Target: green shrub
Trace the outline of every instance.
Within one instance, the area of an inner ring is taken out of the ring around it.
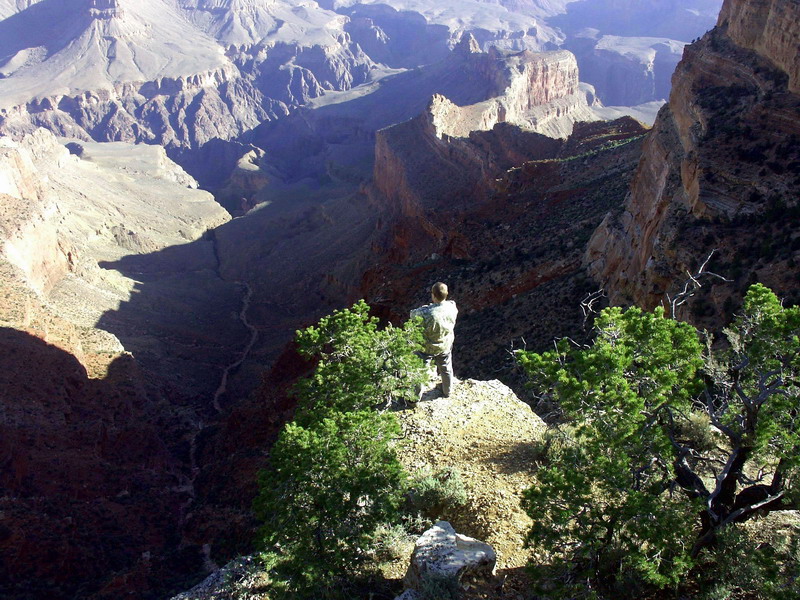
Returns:
[[[762,285],[753,285],[745,296],[742,313],[725,333],[731,350],[718,357],[701,344],[698,332],[690,325],[665,318],[661,308],[649,314],[637,308],[603,310],[595,321],[596,338],[589,347],[578,347],[563,340],[554,351],[539,354],[520,351],[519,358],[535,385],[558,402],[574,430],[574,441],[537,472],[538,483],[526,492],[523,504],[534,522],[528,539],[550,557],[539,566],[560,583],[563,597],[593,597],[624,584],[629,591],[639,584],[659,588],[677,586],[707,550],[714,547],[719,533],[766,512],[788,510],[797,505],[800,494],[800,429],[796,423],[800,405],[800,308],[784,308],[775,295]],[[715,444],[698,430],[697,409],[705,412],[710,423],[724,436],[724,444]],[[715,474],[709,466],[720,465]]]
[[[374,411],[401,400],[416,399],[416,388],[423,376],[423,364],[414,351],[420,348],[421,336],[419,325],[413,321],[398,329],[389,325],[379,330],[377,319],[369,317],[369,308],[362,300],[350,309],[339,310],[296,335],[301,353],[317,361],[314,373],[296,386],[298,409],[295,421],[286,425],[270,454],[271,469],[261,473],[254,511],[263,524],[259,532],[259,541],[265,549],[263,557],[271,575],[271,598],[348,598],[352,580],[381,549],[387,550],[388,537],[396,532],[388,524],[400,521],[399,507],[405,497],[406,477],[393,446],[401,432],[394,413]]]
[[[319,362],[311,376],[300,381],[296,387],[298,402],[297,421],[306,424],[332,412],[344,412],[387,407],[395,403],[416,402],[418,388],[425,380],[424,366],[416,351],[422,350],[422,332],[418,320],[408,320],[403,327],[394,327],[390,324],[379,330],[377,318],[369,316],[369,306],[362,300],[350,308],[337,311],[321,319],[318,324],[297,332],[297,340],[300,353]]]
[[[382,524],[375,528],[370,545],[373,549],[376,559],[380,561],[391,561],[399,559],[407,555],[408,547],[413,544],[416,536],[412,535],[403,524]]]
[[[467,494],[460,471],[454,468],[447,467],[433,471],[426,469],[416,475],[411,482],[409,493],[412,506],[423,514],[434,520],[449,514],[467,503]]]
[[[446,577],[429,572],[425,572],[420,579],[418,589],[420,600],[459,600],[461,597],[461,590],[458,581],[451,577]]]
[[[791,600],[797,598],[800,581],[800,533],[786,536],[773,536],[769,542],[756,542],[745,532],[735,528],[728,528],[719,535],[716,545],[708,553],[700,567],[700,600]]]
[[[280,579],[286,581],[286,591],[298,597],[313,597],[323,589],[335,588],[336,581],[355,574],[368,559],[376,530],[380,525],[397,520],[405,483],[405,474],[390,443],[401,433],[394,415],[365,412],[337,413],[306,428],[294,423],[287,425],[271,452],[272,470],[263,472],[260,477],[260,492],[254,506],[257,516],[265,522],[259,533],[266,549],[280,549],[273,557],[272,567]]]

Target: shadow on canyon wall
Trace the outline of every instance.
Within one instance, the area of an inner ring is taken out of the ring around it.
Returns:
[[[11,599],[50,598],[163,598],[192,586],[217,562],[223,564],[238,553],[252,551],[254,524],[249,504],[256,491],[256,473],[264,464],[265,452],[290,411],[281,388],[281,370],[252,396],[230,388],[219,393],[223,372],[238,372],[238,362],[253,333],[239,318],[246,292],[244,285],[219,277],[213,235],[198,241],[102,264],[136,281],[129,300],[102,316],[96,326],[117,335],[127,351],[113,360],[76,347],[75,355],[21,330],[0,327],[0,596]],[[252,366],[248,386],[251,392],[262,374]],[[291,380],[295,366],[290,358],[284,371]],[[85,364],[91,364],[94,378],[89,376]],[[105,374],[96,365],[106,363]]]
[[[181,543],[181,524],[191,499],[190,440],[185,422],[161,400],[145,393],[139,366],[127,355],[112,362],[104,379],[91,379],[76,357],[18,329],[0,328],[0,386],[2,390],[0,433],[0,596],[7,598],[122,598],[139,589],[141,598],[158,597],[153,591],[180,587],[186,574],[202,569],[200,548]]]

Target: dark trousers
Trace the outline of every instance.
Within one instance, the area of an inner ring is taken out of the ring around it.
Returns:
[[[442,392],[445,397],[449,396],[451,391],[452,383],[454,376],[452,364],[452,352],[436,355],[422,354],[420,355],[425,363],[425,367],[428,368],[432,360],[437,368],[438,373],[442,379]]]

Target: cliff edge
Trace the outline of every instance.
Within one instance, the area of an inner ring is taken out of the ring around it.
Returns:
[[[524,548],[524,537],[532,522],[520,507],[521,493],[533,484],[532,472],[539,455],[545,423],[506,386],[498,381],[463,380],[456,384],[450,397],[443,399],[437,391],[429,390],[415,407],[397,412],[404,433],[397,449],[402,463],[411,474],[423,469],[453,468],[460,472],[467,495],[467,504],[460,508],[457,515],[447,515],[458,532],[487,541],[497,552],[498,577],[506,580],[502,597],[515,597],[516,585],[521,593],[525,588],[523,569],[530,552]],[[171,600],[216,600],[233,596],[267,600],[266,578],[255,557],[246,557],[230,563],[190,590],[176,596]],[[405,548],[407,552],[394,562],[383,566],[388,578],[399,580],[404,576],[414,544],[412,540]]]
[[[609,214],[593,236],[585,258],[591,273],[608,291],[613,304],[632,302],[650,308],[658,303],[700,265],[713,248],[717,250],[709,268],[734,280],[728,287],[719,286],[690,307],[693,318],[713,327],[714,315],[730,314],[748,284],[759,280],[793,303],[798,300],[794,263],[800,245],[797,218],[800,193],[800,99],[798,92],[798,46],[800,42],[800,3],[784,0],[726,1],[724,5],[716,28],[688,47],[674,75],[669,104],[662,109],[647,140],[624,211]]]

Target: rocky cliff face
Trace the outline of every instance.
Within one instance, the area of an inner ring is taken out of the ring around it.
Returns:
[[[794,93],[800,93],[800,54],[797,50],[797,41],[800,37],[800,24],[798,20],[796,3],[778,0],[746,0],[741,2],[726,2],[721,10],[718,26],[726,30],[728,36],[737,46],[752,50],[773,63],[789,76],[788,89]]]
[[[559,145],[543,136],[514,133],[514,128],[498,129],[500,142],[490,152],[475,143],[475,137],[492,130],[498,123],[514,124],[528,131],[559,138],[569,136],[576,121],[593,119],[584,97],[578,88],[578,74],[574,56],[567,52],[536,54],[525,52],[505,58],[495,51],[476,55],[481,61],[476,70],[492,72],[502,94],[471,105],[458,106],[442,95],[434,95],[425,112],[409,121],[378,131],[376,135],[373,182],[378,193],[388,200],[402,205],[401,211],[408,215],[423,209],[451,207],[455,203],[470,204],[487,195],[492,184],[487,175],[522,161],[538,158],[536,150],[514,148],[515,141],[526,136],[538,139],[537,144],[549,151]],[[517,140],[505,143],[504,133]]]
[[[579,84],[575,58],[568,52],[506,52],[491,48],[484,53],[473,35],[466,35],[444,59],[420,68],[388,75],[373,85],[316,100],[281,121],[264,124],[254,132],[252,143],[262,148],[281,148],[280,152],[266,151],[258,166],[272,175],[270,185],[251,199],[250,203],[281,202],[286,196],[339,195],[346,189],[355,190],[377,172],[373,168],[376,156],[375,145],[383,146],[381,129],[416,118],[422,113],[430,115],[431,96],[444,96],[450,101],[436,106],[435,127],[442,129],[435,135],[466,136],[473,130],[488,130],[497,122],[509,122],[554,137],[567,137],[575,121],[594,119]]]
[[[72,0],[67,3],[6,1],[0,7],[0,133],[23,135],[41,126],[63,136],[89,140],[160,144],[208,189],[224,188],[239,159],[253,150],[252,142],[268,153],[293,155],[293,145],[285,139],[302,137],[307,113],[291,126],[288,134],[263,135],[261,124],[282,119],[318,97],[338,104],[337,93],[375,84],[382,76],[397,69],[410,70],[446,59],[460,39],[472,36],[477,49],[517,53],[562,47],[579,50],[580,44],[565,45],[564,34],[545,23],[551,18],[575,37],[567,22],[553,17],[567,9],[565,2],[405,2],[328,2],[309,0],[298,5],[287,0],[182,1]],[[596,46],[578,57],[582,67],[607,103],[632,103],[664,96],[678,43],[668,39],[647,48],[647,39],[604,35],[618,30],[603,22]],[[576,99],[541,98],[565,83],[552,80],[575,68],[552,56],[553,64],[521,57],[519,67],[527,72],[513,83],[535,93],[528,96],[538,107],[508,104],[495,110],[525,111],[532,128],[560,137],[568,134],[563,115],[573,111]],[[346,151],[348,162],[325,173],[325,157],[316,157],[317,145],[311,148],[313,172],[289,172],[288,180],[309,177],[363,179],[370,170],[361,168],[372,149],[370,144]],[[347,120],[310,117],[310,127],[326,140],[347,135],[361,135],[417,115],[425,104],[404,102],[409,110],[373,127]],[[690,15],[672,28],[681,32],[707,12],[706,3],[691,1],[692,14],[679,2],[657,7],[660,13]],[[631,6],[607,6],[586,0],[598,20],[601,14],[631,11]],[[459,105],[476,102],[451,95],[446,89],[427,90],[426,102],[432,92],[442,93]],[[247,207],[272,198],[244,197]],[[461,85],[482,84],[468,76]],[[513,114],[499,115],[499,120],[514,120]],[[242,211],[240,197],[231,206]],[[455,71],[443,76],[453,80],[459,73]],[[525,75],[539,83],[525,83]]]
[[[22,8],[0,24],[0,55],[11,56],[0,69],[0,132],[20,136],[42,126],[59,135],[87,140],[157,143],[169,149],[171,156],[184,158],[186,150],[196,151],[218,141],[234,140],[262,122],[286,115],[291,109],[329,90],[347,89],[364,82],[375,65],[342,29],[346,18],[311,4],[298,11],[282,1],[266,7],[253,3],[235,4],[182,3],[178,6],[158,0],[143,2],[93,2],[79,0],[60,8],[49,3]],[[202,166],[186,159],[185,163],[214,184],[224,179],[247,147],[228,160],[220,161],[221,148],[212,148]]]
[[[569,42],[566,46],[576,54],[581,70],[581,79],[594,86],[596,93],[606,106],[634,106],[657,99],[667,99],[670,89],[670,78],[681,57],[685,43],[664,38],[642,37],[635,38],[606,35],[598,38],[587,34]]]
[[[709,268],[736,281],[727,287],[720,285],[690,309],[695,319],[729,314],[743,288],[756,279],[772,286],[781,294],[797,300],[793,265],[798,247],[795,215],[800,183],[800,103],[795,80],[800,8],[796,2],[725,2],[717,28],[689,47],[674,76],[669,105],[663,108],[647,141],[625,211],[609,215],[593,237],[587,258],[591,270],[610,292],[613,302],[633,302],[650,307],[662,301],[714,248],[719,250]]]
[[[139,596],[169,587],[184,574],[203,570],[202,535],[189,518],[197,499],[198,446],[204,422],[214,418],[215,393],[225,366],[235,361],[249,334],[237,315],[243,302],[241,286],[218,278],[212,240],[202,240],[205,231],[229,220],[228,214],[158,147],[60,141],[42,129],[18,142],[0,138],[0,409],[0,488],[0,596],[25,599],[31,596],[117,598],[134,590]]]
[[[581,259],[586,243],[608,207],[622,207],[626,186],[637,159],[645,129],[631,118],[609,123],[577,123],[570,138],[560,140],[521,130],[509,124],[497,124],[491,131],[474,131],[466,138],[438,138],[430,118],[421,118],[386,130],[387,155],[379,160],[383,168],[372,193],[373,201],[389,213],[382,219],[382,232],[373,244],[376,257],[362,279],[363,295],[393,319],[404,319],[397,307],[410,307],[425,301],[426,289],[436,280],[447,281],[462,311],[457,336],[456,366],[484,376],[509,369],[502,345],[521,335],[532,347],[548,343],[566,327],[580,329],[578,303],[586,292]]]
[[[326,92],[347,90],[371,80],[379,66],[363,51],[360,40],[388,65],[414,67],[445,55],[466,30],[480,31],[487,40],[512,36],[517,49],[541,47],[554,33],[535,26],[535,18],[484,5],[468,23],[431,10],[427,17],[412,11],[401,13],[389,8],[353,7],[310,1],[301,4],[280,0],[266,4],[249,0],[229,2],[181,1],[73,0],[69,3],[0,3],[0,133],[22,135],[42,126],[60,135],[88,140],[158,143],[217,186],[249,147],[219,166],[219,141],[237,140],[259,124],[282,116]],[[211,144],[202,166],[185,154]],[[417,34],[424,34],[425,48]],[[448,25],[435,23],[444,18]]]

